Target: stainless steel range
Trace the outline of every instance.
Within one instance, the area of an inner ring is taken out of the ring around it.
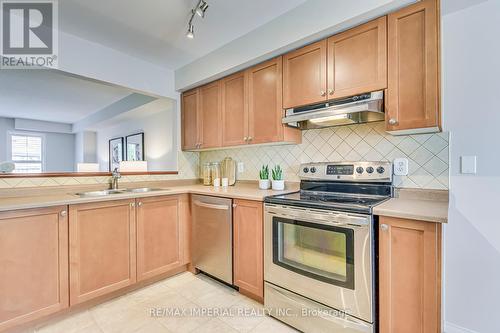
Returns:
[[[273,316],[305,332],[353,333],[364,332],[375,332],[374,231],[373,207],[392,196],[392,164],[387,162],[344,162],[340,163],[314,163],[301,165],[301,192],[265,198],[265,304]]]

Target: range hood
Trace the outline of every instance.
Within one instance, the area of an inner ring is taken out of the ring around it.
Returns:
[[[282,123],[302,129],[309,129],[345,125],[378,121],[383,121],[385,118],[383,103],[384,96],[383,91],[377,91],[331,101],[330,102],[286,110]]]

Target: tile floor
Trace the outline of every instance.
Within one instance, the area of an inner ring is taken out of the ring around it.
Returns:
[[[52,324],[38,328],[34,332],[45,333],[152,333],[212,332],[216,333],[229,332],[275,333],[298,332],[293,329],[272,318],[262,314],[262,305],[240,294],[234,290],[203,275],[196,275],[186,272],[99,305],[88,310],[74,315]],[[222,315],[218,316],[208,311],[219,311]],[[206,310],[205,314],[199,312]]]

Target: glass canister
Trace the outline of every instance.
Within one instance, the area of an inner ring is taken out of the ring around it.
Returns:
[[[203,185],[208,186],[212,185],[212,176],[211,178],[212,172],[211,167],[211,163],[204,163],[202,168],[203,184]]]
[[[221,167],[219,162],[214,162],[212,163],[211,164],[211,182],[213,186],[216,179],[218,179],[219,185],[220,187],[221,175]]]

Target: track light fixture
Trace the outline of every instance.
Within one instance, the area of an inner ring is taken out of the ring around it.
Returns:
[[[205,16],[205,13],[209,6],[207,2],[204,0],[199,0],[197,4],[194,9],[191,10],[191,14],[190,18],[188,22],[188,29],[186,35],[187,38],[193,39],[194,37],[194,28],[193,21],[196,14],[202,18],[206,17]]]

